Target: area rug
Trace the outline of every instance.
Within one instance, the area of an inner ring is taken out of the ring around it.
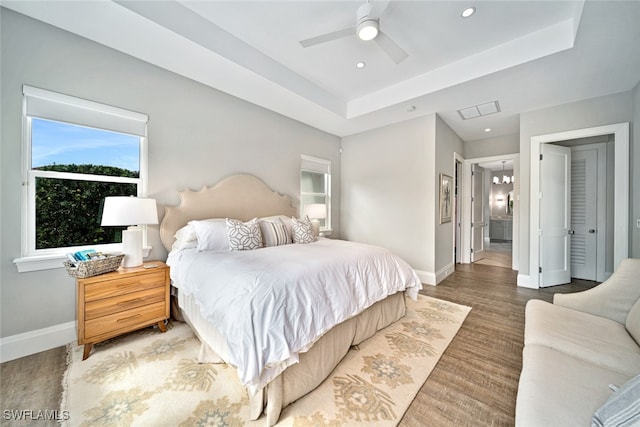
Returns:
[[[96,345],[88,360],[82,361],[82,346],[70,345],[68,351],[69,366],[65,375],[61,412],[68,418],[63,424],[69,426],[189,426],[197,425],[220,426],[265,426],[264,416],[253,422],[249,421],[248,397],[233,367],[223,364],[197,364],[200,343],[187,324],[174,322],[165,334],[150,328]],[[407,299],[407,315],[350,350],[331,375],[317,389],[282,410],[278,426],[396,426],[467,316],[469,307],[420,295],[417,302]]]

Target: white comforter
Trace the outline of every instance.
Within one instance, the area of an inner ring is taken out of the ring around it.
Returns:
[[[313,343],[334,326],[358,314],[376,302],[399,291],[404,291],[415,300],[422,285],[415,271],[404,261],[383,248],[339,240],[321,239],[311,244],[294,244],[237,252],[198,252],[194,249],[170,253],[167,261],[170,266],[173,283],[181,292],[193,295],[203,316],[225,337],[229,352],[230,363],[237,367],[241,382],[253,392],[260,389],[298,359],[298,354],[309,349]]]

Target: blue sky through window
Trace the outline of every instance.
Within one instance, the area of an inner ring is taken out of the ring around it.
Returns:
[[[136,136],[59,122],[32,118],[32,167],[36,168],[56,164],[89,164],[118,167],[132,171],[140,171],[140,138]]]

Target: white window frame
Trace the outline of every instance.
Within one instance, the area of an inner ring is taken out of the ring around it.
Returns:
[[[22,147],[22,184],[21,258],[13,259],[19,272],[33,271],[63,267],[62,261],[66,259],[66,253],[89,248],[109,253],[122,251],[122,243],[41,249],[36,249],[36,228],[35,183],[37,178],[52,178],[101,182],[132,183],[137,184],[137,195],[144,198],[147,193],[148,159],[147,128],[148,116],[143,114],[33,87],[24,85],[22,119],[23,130]],[[36,118],[135,135],[140,138],[140,169],[138,178],[108,176],[37,170],[32,169],[32,118]],[[146,226],[142,228],[146,256],[151,249],[147,244]]]
[[[331,210],[331,161],[324,159],[303,154],[301,157],[301,168],[300,173],[304,171],[324,174],[325,178],[325,193],[307,193],[302,191],[300,187],[300,216],[304,215],[302,211],[304,207],[302,203],[302,195],[324,196],[326,201],[327,213],[327,217],[325,221],[325,226],[319,230],[326,235],[330,235],[332,231]]]

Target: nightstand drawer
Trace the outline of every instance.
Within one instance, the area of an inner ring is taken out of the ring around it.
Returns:
[[[95,318],[117,313],[122,311],[129,310],[139,307],[165,301],[166,299],[166,290],[164,286],[161,286],[121,295],[114,297],[101,299],[87,302],[85,306],[85,320],[87,321]]]
[[[131,329],[136,329],[146,324],[150,324],[166,318],[166,304],[162,302],[146,305],[137,309],[124,311],[107,316],[97,318],[85,321],[85,340],[99,337],[102,335],[114,335],[115,331]]]
[[[128,293],[153,288],[164,288],[166,282],[164,270],[159,270],[146,274],[141,274],[131,277],[124,277],[111,280],[107,282],[98,282],[85,285],[85,302],[117,296]]]

